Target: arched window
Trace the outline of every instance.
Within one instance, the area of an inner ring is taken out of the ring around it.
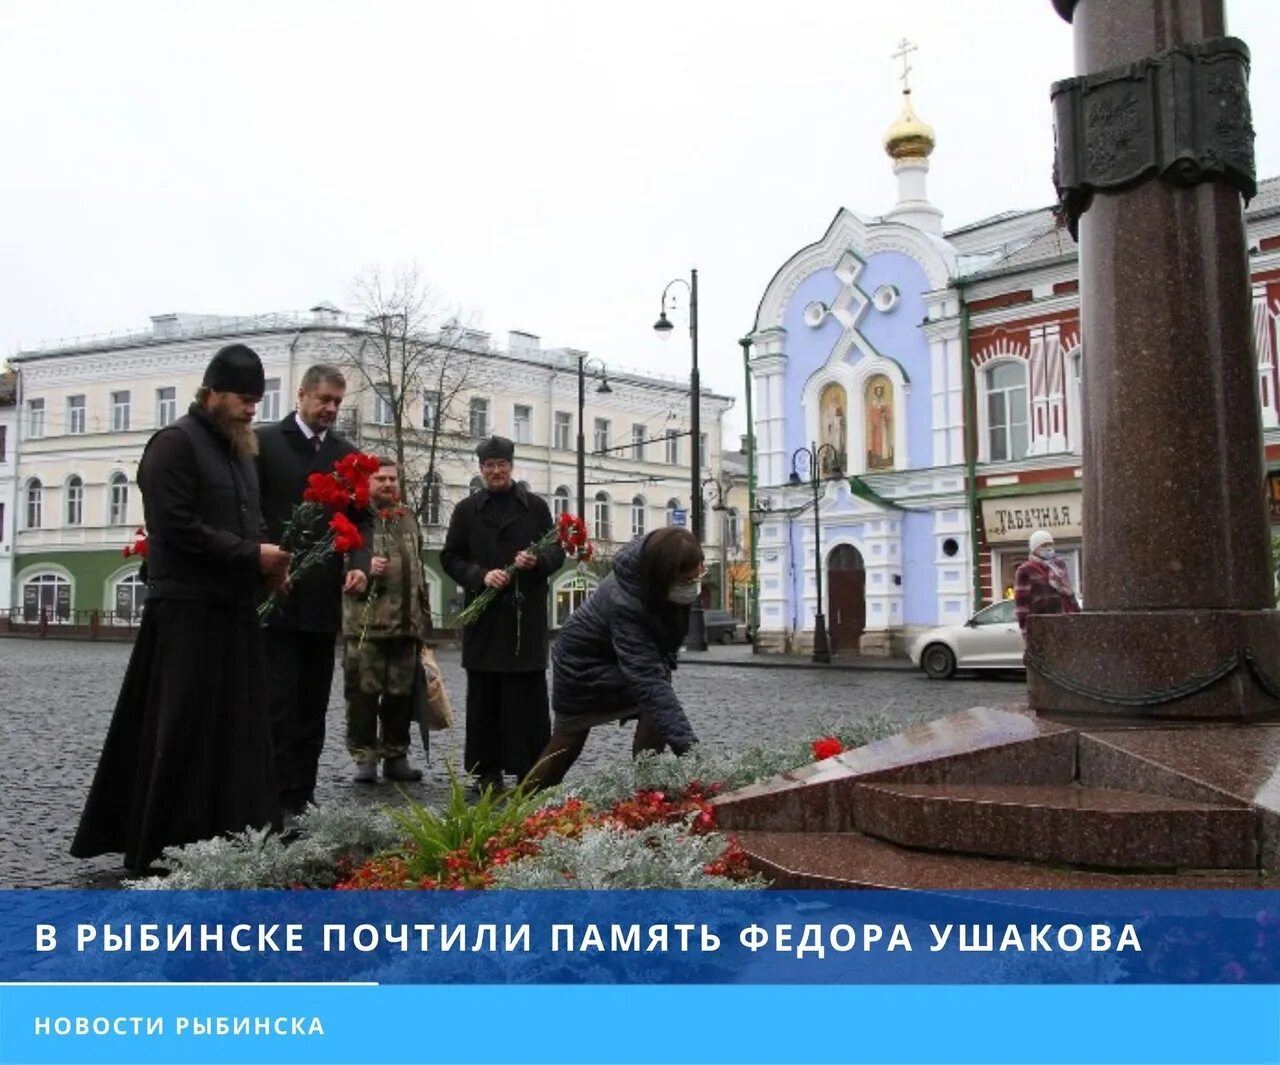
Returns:
[[[554,597],[554,609],[553,626],[558,628],[563,626],[571,614],[587,600],[595,590],[597,585],[596,579],[587,573],[573,573],[555,586]]]
[[[725,545],[730,548],[738,548],[741,544],[741,523],[740,512],[735,508],[729,508],[724,513],[724,525]]]
[[[427,524],[431,526],[437,526],[441,524],[443,478],[439,470],[433,471],[428,489],[425,509]]]
[[[29,529],[39,529],[42,524],[43,486],[41,481],[37,478],[33,478],[27,483],[26,492],[26,518],[25,527]]]
[[[109,525],[128,525],[128,481],[126,475],[120,471],[111,476],[109,483]]]
[[[80,526],[83,521],[83,510],[84,488],[82,479],[77,475],[73,475],[66,481],[65,492],[66,506],[65,521],[68,526]]]
[[[641,537],[645,535],[647,531],[646,509],[647,505],[643,496],[635,496],[631,504],[631,538]]]
[[[595,538],[601,541],[607,541],[612,540],[611,518],[611,506],[608,494],[601,490],[595,495],[594,510]]]
[[[666,524],[669,526],[676,524],[676,513],[681,510],[681,504],[678,499],[673,498],[668,501],[666,508]]]
[[[1028,447],[1028,410],[1027,365],[1021,361],[1005,361],[997,364],[987,371],[987,423],[989,454],[988,459],[992,462],[1021,460],[1026,455]]]
[[[569,513],[569,491],[567,487],[563,486],[559,486],[555,490],[552,501],[553,516],[557,519],[562,515]]]
[[[134,570],[118,579],[115,583],[113,592],[114,614],[117,623],[134,623],[140,618],[146,595],[146,585],[141,579],[138,571]]]
[[[38,622],[42,616],[51,621],[71,620],[71,585],[67,577],[57,573],[45,572],[33,576],[23,581],[21,592],[24,622]]]
[[[476,476],[471,479],[469,486],[469,490],[470,494],[474,494],[484,488],[483,478]]]

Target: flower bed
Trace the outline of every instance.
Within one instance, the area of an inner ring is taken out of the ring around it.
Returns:
[[[131,881],[128,887],[181,889],[268,888],[363,890],[427,890],[589,888],[728,888],[765,886],[734,839],[715,830],[713,799],[716,795],[841,752],[893,732],[900,727],[880,718],[838,728],[813,741],[733,753],[698,747],[684,757],[648,754],[609,766],[549,792],[529,794],[519,789],[500,798],[490,793],[469,802],[463,783],[451,774],[449,799],[439,811],[410,801],[402,808],[375,810],[352,804],[312,808],[297,822],[295,839],[255,831],[166,850],[162,859],[170,875]]]

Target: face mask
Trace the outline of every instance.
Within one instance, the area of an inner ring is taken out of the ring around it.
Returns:
[[[1052,547],[1045,547],[1039,550],[1039,556],[1046,561],[1052,561],[1056,556],[1056,550]]]
[[[697,600],[700,590],[700,582],[679,582],[671,586],[668,595],[669,601],[679,605],[691,605]]]

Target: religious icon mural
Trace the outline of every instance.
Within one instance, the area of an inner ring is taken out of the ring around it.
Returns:
[[[847,434],[847,397],[843,387],[833,383],[824,387],[820,395],[819,410],[821,444],[829,445],[837,457],[833,462],[830,451],[823,450],[822,476],[835,475],[846,468]]]
[[[894,465],[894,403],[892,383],[884,374],[873,376],[867,383],[865,396],[866,418],[866,469],[871,470],[892,469]]]

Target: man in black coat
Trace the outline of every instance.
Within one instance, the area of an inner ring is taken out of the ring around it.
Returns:
[[[335,642],[342,623],[341,595],[344,591],[363,592],[367,585],[372,519],[367,511],[347,515],[360,526],[366,546],[350,553],[345,562],[336,553],[323,564],[303,575],[266,620],[265,639],[268,675],[268,701],[281,806],[286,814],[298,814],[313,802],[319,760],[323,747],[335,661]],[[329,473],[340,458],[358,449],[332,429],[345,394],[346,381],[338,367],[320,364],[309,367],[300,381],[296,409],[279,422],[259,428],[258,475],[261,483],[264,536],[273,543],[279,540],[296,504],[301,503],[310,473]]]
[[[548,657],[547,591],[549,578],[563,566],[564,552],[557,546],[535,554],[526,549],[554,527],[547,503],[513,482],[514,444],[503,437],[491,437],[476,448],[485,486],[455,506],[442,553],[442,566],[472,601],[486,587],[503,590],[476,622],[462,630],[463,665],[467,672],[465,768],[476,775],[478,789],[503,787],[503,772],[522,778],[533,768],[551,733],[545,671]],[[513,561],[518,568],[513,578],[504,571]]]
[[[257,607],[262,588],[281,584],[291,557],[274,543],[260,543],[259,487],[252,456],[257,444],[250,424],[265,383],[260,359],[250,348],[238,344],[222,348],[210,362],[189,413],[150,438],[138,471],[148,535],[146,607],[92,787],[71,849],[78,858],[123,851],[128,868],[143,872],[163,849],[254,827],[280,824],[264,691],[265,667]]]

